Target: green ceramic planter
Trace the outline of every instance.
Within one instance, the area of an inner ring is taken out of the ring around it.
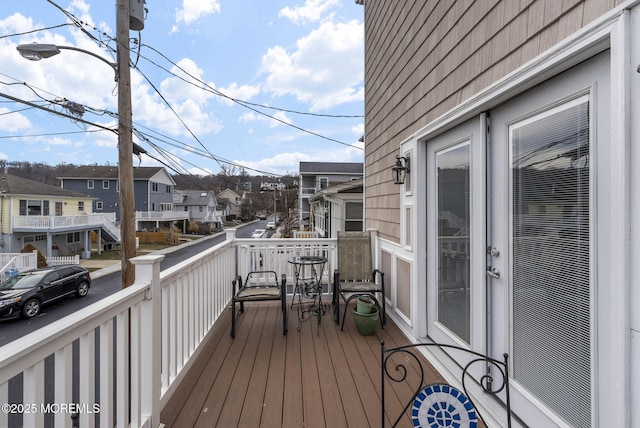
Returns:
[[[372,299],[368,298],[364,297],[366,298],[357,298],[356,301],[356,309],[358,313],[362,314],[366,314],[371,313],[372,309],[375,305],[374,301]]]
[[[364,336],[368,336],[374,334],[377,328],[379,321],[379,313],[378,309],[374,306],[370,313],[363,314],[358,312],[356,307],[352,309],[354,319],[357,331]]]

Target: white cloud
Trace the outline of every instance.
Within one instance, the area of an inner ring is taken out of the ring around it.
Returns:
[[[296,24],[303,24],[320,20],[323,14],[332,7],[340,4],[340,0],[306,0],[303,6],[286,7],[279,11],[279,17],[284,17],[289,19]]]
[[[301,102],[310,104],[312,111],[328,109],[338,105],[355,101],[360,102],[364,99],[364,66],[363,61],[364,29],[362,23],[354,20],[344,23],[325,22],[307,36],[297,41],[295,51],[290,53],[281,46],[271,47],[262,59],[261,72],[268,74],[262,89],[271,92],[277,96],[292,95]]]
[[[176,77],[171,77],[163,80],[159,86],[160,93],[170,103],[171,109],[165,103],[142,79],[137,73],[132,73],[132,99],[134,120],[141,120],[148,126],[175,136],[191,136],[191,132],[200,137],[205,134],[219,132],[223,127],[222,121],[206,111],[209,99],[215,96],[210,92],[202,90],[202,84],[191,85]],[[182,59],[177,64],[191,75],[203,81],[202,72],[191,59]],[[174,66],[172,72],[179,75],[184,73]],[[214,87],[214,83],[208,83],[209,86]],[[189,81],[194,79],[185,76]],[[185,124],[189,129],[185,128]]]
[[[182,8],[176,10],[176,23],[178,24],[182,23],[189,25],[198,20],[208,15],[215,13],[215,12],[220,13],[220,4],[219,0],[183,0]]]
[[[3,34],[21,33],[29,31],[34,28],[33,20],[18,13],[15,13],[0,21],[0,33]]]
[[[11,132],[15,132],[31,128],[31,124],[28,118],[20,113],[19,112],[13,113],[9,109],[0,107],[0,130]]]
[[[293,122],[288,116],[287,118],[286,112],[278,111],[272,114],[273,118],[265,115],[259,114],[255,112],[248,112],[242,115],[238,120],[240,123],[261,122],[266,123],[270,128],[274,128],[283,124],[283,122],[287,124],[292,124]]]
[[[219,97],[220,101],[227,105],[231,105],[236,104],[230,98],[231,98],[244,101],[248,101],[260,93],[260,86],[243,85],[239,86],[237,83],[233,82],[228,86],[224,88],[218,88],[220,92],[224,94],[229,97],[229,98]]]
[[[278,174],[285,174],[292,171],[298,171],[300,162],[305,161],[340,162],[363,162],[363,151],[355,147],[364,147],[362,143],[354,143],[354,147],[346,146],[340,147],[333,150],[327,150],[303,152],[286,152],[280,153],[268,158],[264,158],[258,161],[237,160],[233,162],[256,170],[265,171],[269,171]]]

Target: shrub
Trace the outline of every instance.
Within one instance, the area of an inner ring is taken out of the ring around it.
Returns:
[[[35,251],[37,251],[37,267],[39,268],[48,266],[47,261],[46,263],[46,258],[33,244],[29,243],[22,248],[20,252],[23,253],[31,253]]]

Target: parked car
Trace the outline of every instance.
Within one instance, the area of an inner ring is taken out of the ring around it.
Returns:
[[[275,229],[275,221],[269,221],[268,223],[267,221],[267,226],[266,226],[268,230],[272,230]]]
[[[23,272],[9,278],[0,284],[0,319],[7,319],[20,317],[33,318],[40,313],[42,306],[70,295],[75,295],[79,297],[87,296],[91,283],[89,270],[77,265],[63,265],[37,269]]]
[[[252,238],[261,238],[265,236],[266,234],[266,230],[264,229],[255,229],[252,234],[251,237]]]

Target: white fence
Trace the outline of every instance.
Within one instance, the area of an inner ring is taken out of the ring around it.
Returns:
[[[323,255],[329,259],[322,279],[328,284],[336,260],[335,239],[234,239],[235,230],[227,231],[227,240],[167,270],[160,272],[161,255],[148,255],[132,259],[136,269],[135,284],[0,348],[0,403],[15,403],[20,412],[18,425],[32,427],[71,427],[71,417],[78,417],[80,427],[139,427],[156,428],[159,424],[160,410],[168,403],[183,377],[187,374],[215,322],[228,306],[231,296],[231,282],[237,273],[243,275],[255,268],[276,270],[278,274],[285,273],[293,284],[293,268],[286,260],[295,255]],[[0,415],[0,427],[9,426],[9,413],[2,411]],[[10,386],[18,383],[23,393],[21,397],[16,398]],[[48,383],[51,387],[51,373],[55,373],[52,398],[45,390]],[[60,410],[61,404],[72,404],[73,412]],[[80,396],[79,403],[73,403],[73,396]]]
[[[74,256],[63,256],[47,257],[46,260],[48,266],[56,266],[69,264],[73,264],[80,265],[80,258],[79,254]]]

